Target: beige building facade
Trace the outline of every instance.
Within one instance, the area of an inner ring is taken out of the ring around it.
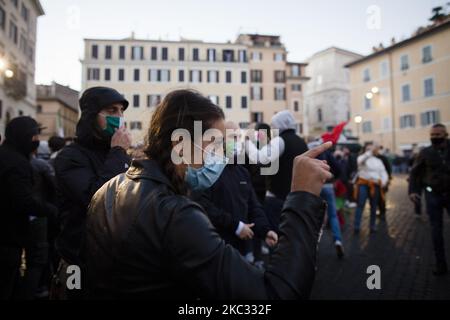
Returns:
[[[395,43],[386,48],[378,48],[372,54],[347,65],[350,69],[351,87],[351,116],[358,121],[352,121],[351,126],[353,132],[360,137],[361,143],[373,141],[378,142],[396,153],[410,152],[416,144],[418,147],[429,145],[429,129],[434,124],[440,122],[450,128],[450,19],[448,18],[423,28],[419,28],[412,37],[401,42]]]
[[[36,120],[46,129],[42,131],[41,138],[43,140],[47,140],[53,136],[58,136],[66,138],[71,138],[75,137],[76,127],[79,117],[79,111],[78,102],[79,92],[68,87],[53,82],[51,85],[37,85],[37,99]]]
[[[35,60],[35,56],[37,25],[37,19],[45,13],[39,1],[35,0],[0,0],[0,135],[4,135],[6,124],[15,117],[25,115],[34,117],[36,112]]]
[[[175,89],[187,88],[197,90],[223,108],[226,118],[239,124],[242,128],[246,128],[251,122],[262,121],[268,122],[276,112],[290,108],[294,110],[299,109],[302,102],[301,91],[289,90],[288,85],[300,84],[306,80],[302,77],[304,64],[287,64],[286,59],[286,50],[277,36],[258,36],[270,39],[262,45],[256,40],[255,35],[240,35],[235,42],[213,43],[183,39],[179,41],[147,40],[140,40],[133,37],[121,40],[85,39],[85,54],[82,63],[82,89],[101,85],[115,88],[129,100],[130,106],[125,114],[125,121],[132,134],[134,143],[143,143],[153,111],[167,93]],[[297,111],[300,123],[300,112]]]

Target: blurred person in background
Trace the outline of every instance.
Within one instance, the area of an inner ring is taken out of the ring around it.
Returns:
[[[17,292],[20,277],[19,270],[21,263],[21,257],[23,248],[30,244],[30,216],[39,216],[56,215],[56,208],[50,203],[44,201],[35,195],[33,188],[34,183],[33,176],[33,171],[30,161],[32,152],[39,147],[39,134],[41,129],[37,122],[30,117],[19,117],[12,120],[7,124],[5,132],[5,141],[0,147],[0,211],[2,215],[2,220],[0,224],[0,300],[12,299]]]
[[[433,274],[438,276],[443,275],[448,273],[448,268],[444,246],[443,227],[443,219],[444,209],[450,216],[450,143],[446,126],[440,123],[432,126],[430,130],[430,136],[431,146],[423,149],[419,154],[410,172],[409,187],[409,196],[412,201],[417,204],[421,198],[422,189],[425,195],[426,208],[431,226],[431,231],[436,263]]]
[[[355,194],[354,198],[357,199],[357,206],[355,214],[354,227],[354,233],[358,235],[361,227],[361,221],[366,201],[369,199],[370,207],[370,232],[373,233],[377,231],[376,224],[376,211],[381,197],[384,197],[383,188],[388,184],[388,174],[382,161],[377,156],[379,152],[378,146],[373,144],[367,144],[364,149],[364,152],[357,159],[358,169],[357,178],[354,190]]]

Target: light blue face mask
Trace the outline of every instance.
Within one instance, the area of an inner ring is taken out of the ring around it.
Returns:
[[[185,177],[185,181],[189,186],[192,191],[203,191],[211,187],[218,179],[222,173],[229,160],[228,158],[214,154],[205,151],[206,153],[204,164],[202,167],[197,169],[190,166],[188,166]],[[194,144],[194,146],[201,149],[200,147]]]

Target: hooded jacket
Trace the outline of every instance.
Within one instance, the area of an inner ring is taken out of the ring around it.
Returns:
[[[76,132],[77,136],[75,142],[61,150],[55,160],[55,171],[57,184],[58,204],[60,211],[60,221],[61,231],[56,242],[56,246],[63,259],[72,264],[82,264],[82,250],[87,208],[94,193],[107,181],[117,175],[126,171],[129,166],[130,159],[125,150],[119,147],[110,148],[111,138],[100,129],[97,124],[97,115],[102,109],[115,103],[122,103],[126,109],[129,103],[116,90],[102,87],[94,87],[85,91],[80,100],[81,117],[78,123]]]
[[[5,134],[6,139],[0,149],[0,246],[16,247],[18,248],[23,247],[28,244],[29,238],[29,216],[44,216],[56,214],[56,208],[52,205],[39,198],[33,191],[33,173],[30,161],[30,156],[33,149],[32,136],[39,134],[39,127],[36,121],[29,117],[19,117],[14,119],[8,124]]]
[[[126,174],[122,174],[107,182],[93,197],[88,213],[87,232],[87,262],[89,294],[96,299],[132,298],[175,299],[305,299],[309,296],[314,279],[316,262],[317,245],[326,205],[319,197],[306,192],[293,192],[287,197],[281,217],[279,242],[264,273],[244,260],[237,250],[226,244],[217,233],[201,206],[186,197],[175,194],[173,187],[156,162],[149,160],[133,160],[133,164]]]

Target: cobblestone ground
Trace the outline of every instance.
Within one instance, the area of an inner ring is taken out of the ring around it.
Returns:
[[[344,259],[338,260],[334,247],[331,231],[325,229],[319,248],[318,269],[311,297],[312,300],[335,299],[450,299],[450,275],[436,277],[432,275],[434,261],[428,217],[423,209],[422,220],[416,219],[413,207],[406,195],[407,185],[405,176],[396,176],[393,181],[387,197],[387,203],[388,209],[386,222],[378,221],[378,232],[374,234],[369,234],[368,226],[369,208],[367,203],[360,236],[353,235],[353,212],[348,218],[343,231],[343,239],[346,255]],[[366,282],[369,275],[366,271],[369,265],[378,265],[381,270],[381,290],[367,290]],[[444,223],[445,244],[448,260],[450,256],[450,220],[449,215],[445,214]]]

